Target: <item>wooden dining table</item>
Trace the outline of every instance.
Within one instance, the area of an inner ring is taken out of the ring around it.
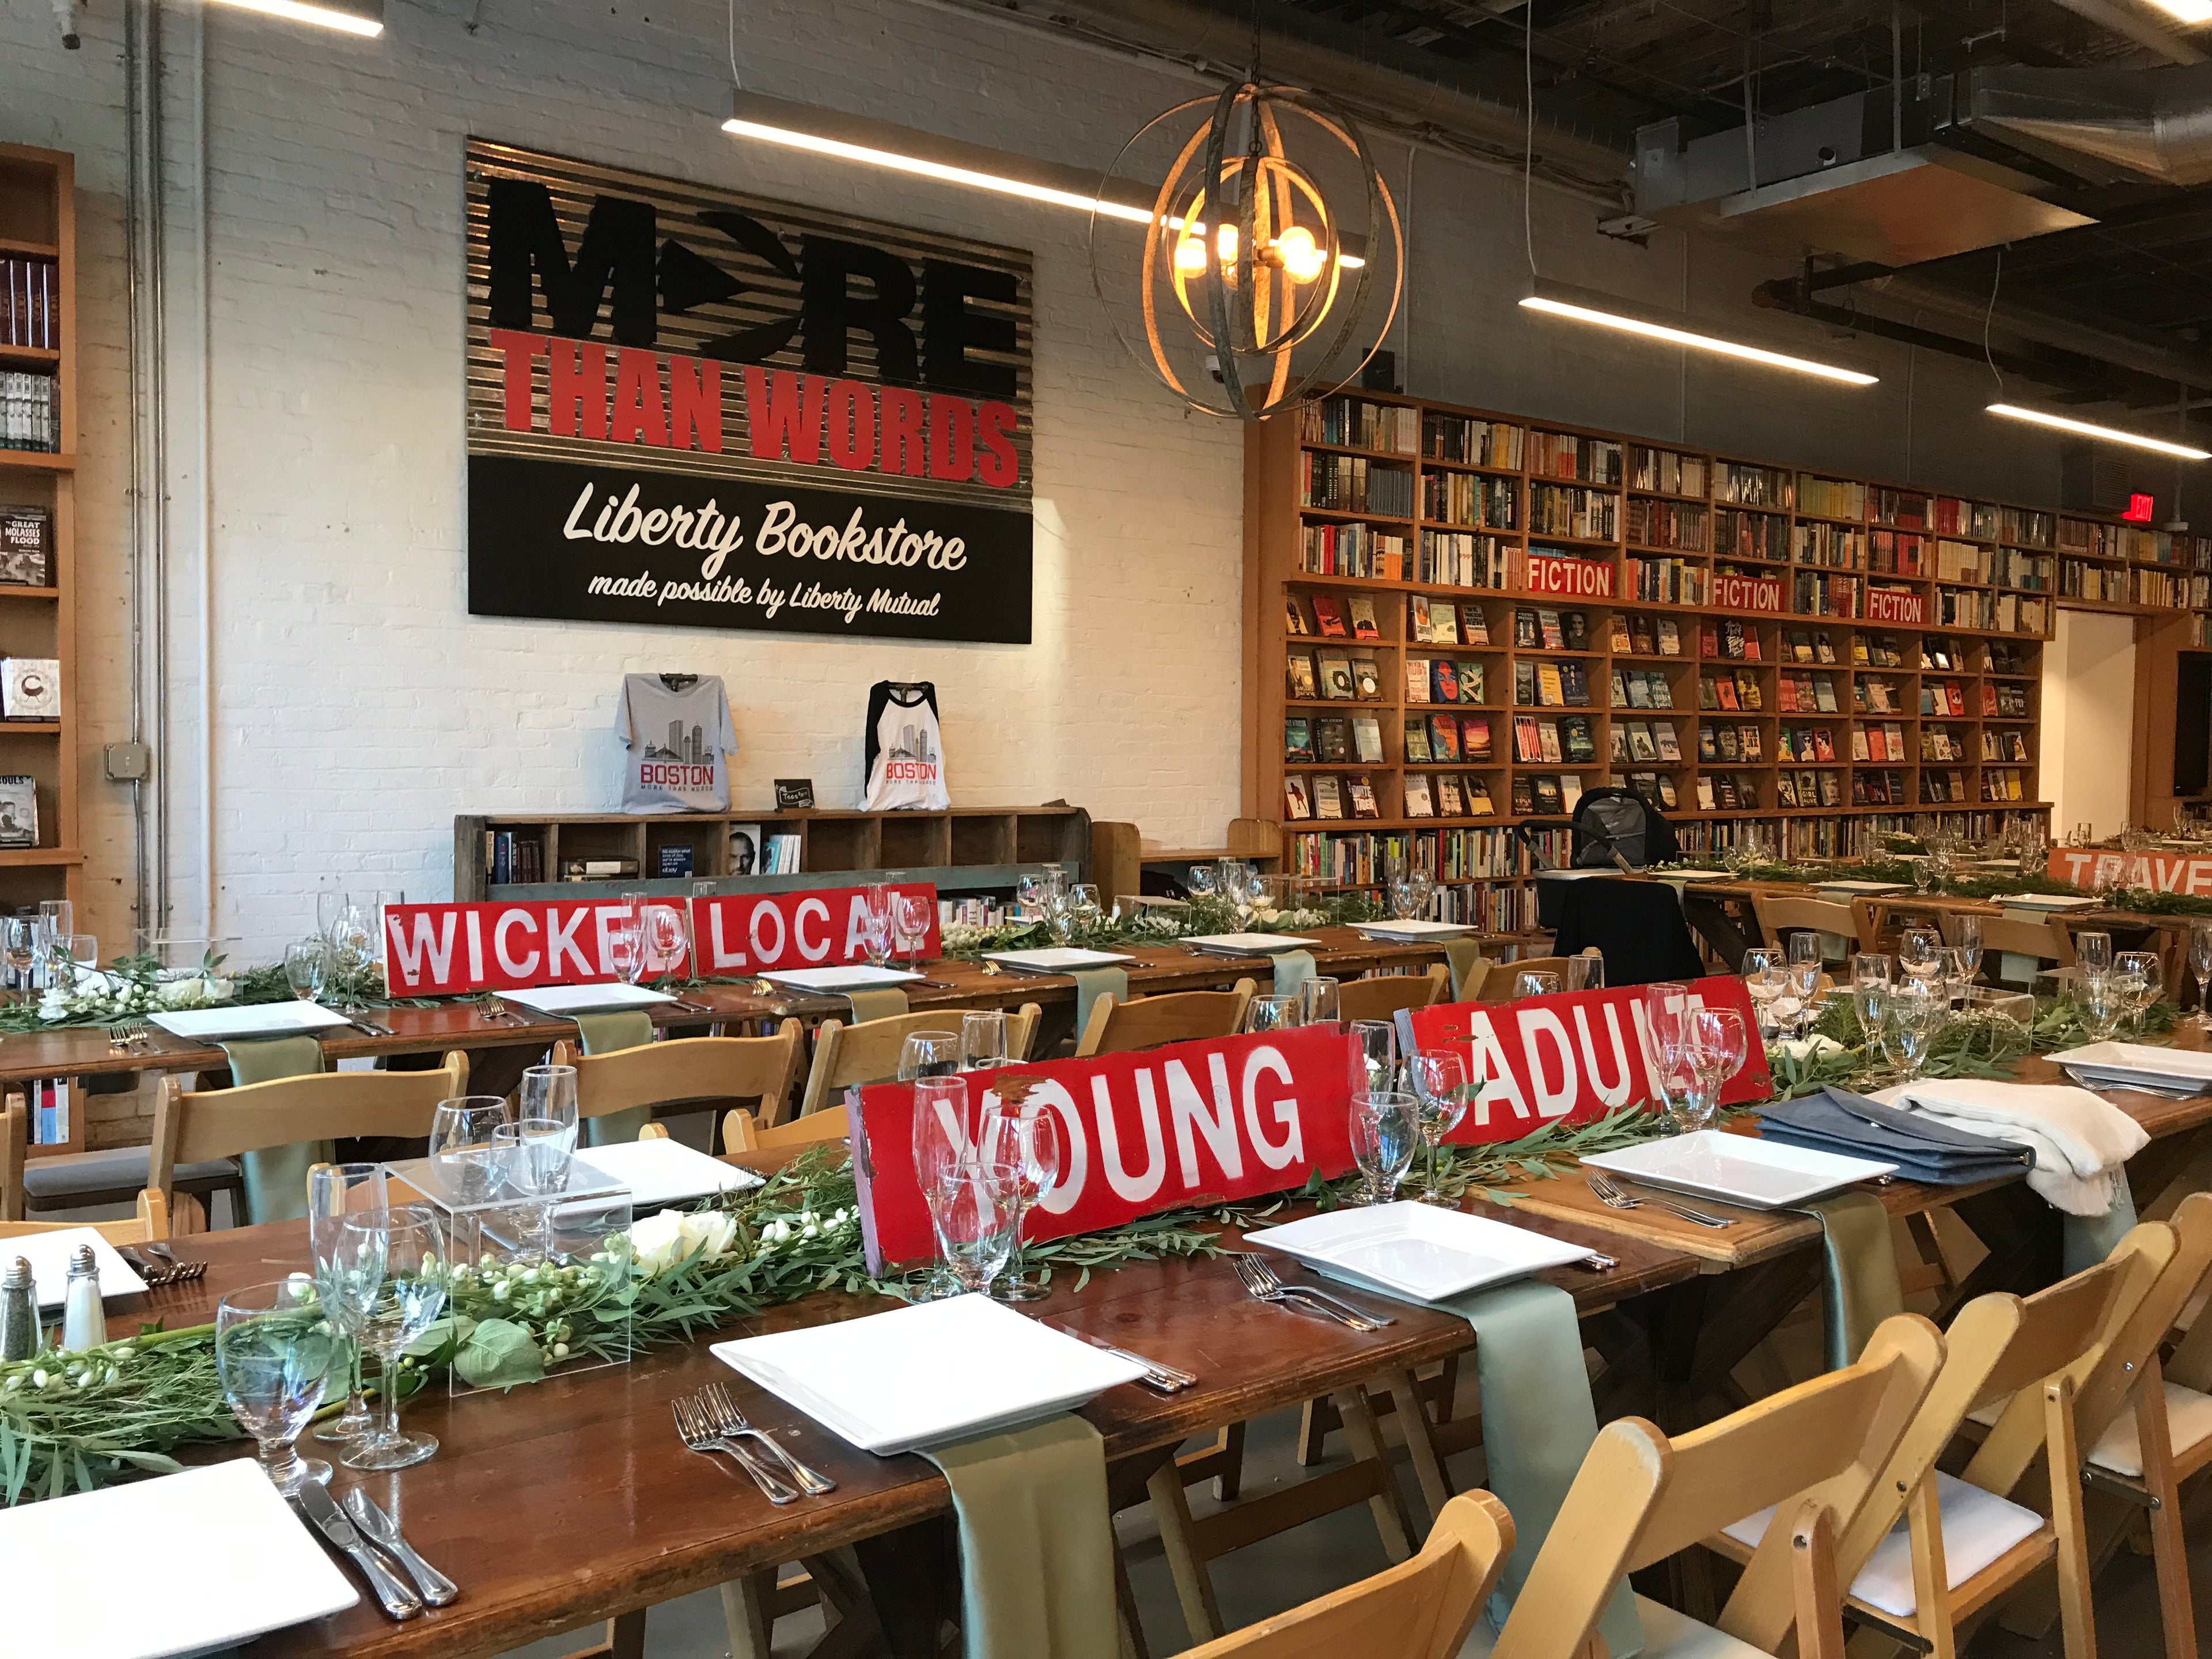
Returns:
[[[866,1315],[898,1305],[886,1298],[820,1292],[619,1364],[567,1372],[512,1390],[449,1393],[442,1381],[404,1406],[404,1425],[441,1440],[434,1459],[395,1474],[335,1470],[333,1492],[359,1484],[395,1516],[413,1544],[462,1586],[455,1603],[401,1625],[386,1619],[368,1595],[350,1611],[263,1637],[248,1650],[259,1659],[490,1655],[605,1619],[620,1619],[617,1651],[637,1651],[642,1608],[756,1571],[855,1545],[892,1653],[933,1656],[951,1581],[927,1559],[944,1552],[951,1492],[934,1467],[917,1455],[880,1458],[857,1449],[711,1356],[712,1341]],[[1109,1389],[1082,1412],[1103,1436],[1116,1507],[1142,1499],[1146,1478],[1189,1437],[1331,1394],[1338,1395],[1466,1352],[1474,1340],[1466,1321],[1434,1310],[1351,1294],[1394,1321],[1366,1334],[1247,1297],[1230,1261],[1214,1258],[1133,1263],[1097,1271],[1079,1291],[1067,1273],[1024,1313],[1197,1374],[1197,1385],[1170,1396],[1133,1384]],[[180,1256],[208,1264],[203,1279],[109,1302],[110,1331],[118,1338],[156,1318],[172,1328],[207,1322],[225,1291],[307,1268],[307,1230],[297,1221],[188,1236],[174,1242]],[[727,1461],[688,1451],[674,1431],[670,1401],[712,1381],[724,1383],[749,1418],[838,1483],[835,1493],[775,1508]],[[1551,1268],[1540,1276],[1569,1291],[1585,1317],[1698,1274],[1694,1257],[1583,1224],[1528,1214],[1515,1223],[1612,1255],[1615,1267]],[[1381,1455],[1371,1416],[1347,1425],[1364,1455]],[[193,1460],[248,1453],[243,1444],[193,1449]]]

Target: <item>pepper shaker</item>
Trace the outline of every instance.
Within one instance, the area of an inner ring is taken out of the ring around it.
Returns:
[[[98,1263],[90,1246],[78,1246],[71,1256],[65,1288],[61,1350],[76,1353],[100,1346],[106,1340],[106,1322],[100,1285]]]
[[[36,1291],[28,1259],[18,1256],[11,1266],[0,1270],[0,1362],[33,1358],[40,1350],[40,1334]]]

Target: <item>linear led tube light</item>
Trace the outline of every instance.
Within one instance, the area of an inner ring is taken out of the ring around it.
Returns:
[[[1092,210],[1135,224],[1148,224],[1152,219],[1157,190],[1136,181],[1108,176],[805,103],[739,90],[732,94],[732,116],[721,125],[725,132],[962,185],[1086,212]],[[1340,252],[1339,263],[1352,268],[1364,263],[1356,252]],[[1182,220],[1172,216],[1164,222],[1170,229],[1182,229]]]
[[[298,22],[307,23],[366,37],[380,36],[384,28],[382,0],[219,0],[222,3]]]
[[[1658,313],[1611,297],[1547,283],[1519,302],[1523,307],[1705,351],[1856,386],[1875,385],[1879,377],[1854,369],[1783,353],[1713,335],[1686,325],[1686,317],[1677,322],[1657,320]]]
[[[1987,412],[2100,440],[2139,447],[2182,459],[2198,461],[2212,459],[2212,452],[2131,432],[2121,430],[2006,403],[1994,403],[1987,406]]]
[[[2212,21],[2212,0],[2150,0],[2154,6],[2184,24],[2197,25]]]

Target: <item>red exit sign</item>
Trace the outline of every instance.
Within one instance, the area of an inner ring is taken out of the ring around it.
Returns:
[[[2153,522],[2155,503],[2153,495],[2141,493],[2130,493],[2127,507],[2119,515],[2125,522],[2146,524]]]

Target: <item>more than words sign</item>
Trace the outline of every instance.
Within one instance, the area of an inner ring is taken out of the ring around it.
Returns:
[[[1592,1121],[1621,1108],[1656,1106],[1662,1098],[1658,1059],[1649,1025],[1644,987],[1632,985],[1501,1003],[1453,1003],[1399,1012],[1400,1046],[1411,1052],[1457,1051],[1468,1059],[1469,1079],[1485,1083],[1484,1096],[1447,1138],[1452,1142],[1474,1144],[1515,1139],[1555,1121]],[[1712,976],[1689,984],[1690,1005],[1737,1010],[1753,1035],[1758,1025],[1746,987],[1734,976]],[[1745,1066],[1720,1091],[1722,1104],[1741,1104],[1765,1099],[1772,1090],[1761,1046],[1754,1034],[1747,1042]]]

